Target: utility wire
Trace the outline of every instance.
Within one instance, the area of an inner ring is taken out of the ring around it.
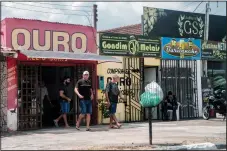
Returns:
[[[27,9],[14,7],[10,6],[2,5],[2,6],[16,9],[24,10],[36,12],[44,13],[47,14],[45,13],[55,14],[70,15],[78,16],[82,16],[86,17],[87,21],[88,19],[89,26],[93,27],[90,18],[89,20],[89,16],[93,16],[91,15],[89,15],[86,11],[84,12],[88,14],[87,15],[77,14],[72,14],[58,13],[48,12],[33,10]],[[93,34],[94,39],[95,38],[95,34],[93,30],[94,29],[91,29]],[[32,6],[41,8],[43,7],[37,6],[32,5]],[[98,46],[96,42],[95,40],[96,46]],[[30,4],[25,4],[28,5]],[[51,9],[53,8],[48,8]]]
[[[200,2],[194,10],[193,12],[195,12],[203,2]]]
[[[58,8],[54,8],[38,5],[40,6],[30,4],[20,3],[15,2],[13,3],[20,4],[30,6],[42,8],[54,9],[59,10],[70,10],[68,9]],[[72,11],[84,12],[90,12],[92,11],[82,10],[73,10]],[[87,13],[87,14],[88,14],[89,13]]]
[[[164,16],[160,18],[159,17],[159,21],[166,19],[166,17],[170,17],[169,16],[170,15],[176,12],[177,11],[183,11],[181,10],[171,10],[170,14],[169,12],[168,15],[168,16]],[[192,4],[196,2],[193,2],[195,1],[191,2],[183,6],[182,9],[184,10],[190,6]]]
[[[39,2],[35,2],[37,3],[44,4],[52,5],[61,6],[65,6],[78,7],[83,7],[87,8],[85,7],[89,8],[90,7],[91,8],[93,6],[75,6],[62,4],[57,4],[51,3],[41,2],[43,3]]]
[[[47,14],[45,13],[56,14],[69,15],[80,16],[92,16],[90,15],[75,14],[71,14],[59,13],[49,12],[34,10],[22,8],[19,8],[5,5],[0,5],[2,6],[10,8],[11,8],[17,9],[30,11],[43,13]]]

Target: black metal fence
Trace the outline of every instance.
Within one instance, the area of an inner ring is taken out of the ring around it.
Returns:
[[[178,101],[180,104],[180,119],[183,119],[196,118],[199,116],[198,109],[198,99],[197,82],[197,78],[196,61],[186,60],[161,60],[161,86],[165,95],[167,95],[167,91],[172,91],[176,96]]]
[[[38,86],[38,82],[42,81],[41,76],[41,68],[38,66],[32,65],[19,65],[18,68],[18,130],[29,130],[38,129],[42,127],[42,106],[41,101],[38,96],[36,89]]]

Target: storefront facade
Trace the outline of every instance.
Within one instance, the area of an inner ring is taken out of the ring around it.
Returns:
[[[144,58],[139,61],[135,58],[119,57],[122,61],[122,64],[117,64],[107,63],[98,65],[98,74],[103,81],[102,88],[99,88],[99,93],[98,98],[102,100],[104,96],[101,92],[107,81],[108,77],[115,73],[122,77],[122,81],[126,81],[127,81],[127,76],[121,71],[125,71],[128,62],[131,69],[137,60],[141,64],[143,64],[143,76],[140,72],[136,77],[143,77],[143,79],[138,79],[143,81],[143,86],[150,82],[156,81],[163,87],[165,95],[171,89],[177,96],[178,100],[181,104],[182,109],[180,111],[180,119],[188,119],[202,117],[202,109],[203,105],[202,94],[201,78],[203,75],[201,64],[201,59],[195,59],[191,58],[191,60],[181,59],[174,59]],[[113,29],[106,30],[100,32],[137,35],[145,35],[149,37],[166,37],[183,38],[180,40],[184,40],[188,38],[193,38],[203,40],[204,34],[205,15],[196,13],[185,12],[154,8],[144,7],[142,18],[142,23]],[[140,121],[146,119],[146,111],[140,108],[140,106],[136,103],[131,103],[135,105],[130,110],[126,111],[125,103],[119,103],[117,114],[119,119],[122,121],[129,121],[126,114],[130,111],[131,121]],[[225,16],[210,15],[210,21],[209,40],[216,40],[225,39],[226,35],[226,29],[221,25],[225,19]],[[161,119],[161,115],[160,106],[154,109],[153,119]],[[120,84],[121,89],[125,91],[126,87],[124,86],[124,82]],[[99,123],[103,122],[102,116],[100,111],[99,116]],[[137,115],[138,111],[142,118],[138,119],[132,114]],[[217,26],[214,19],[217,19],[219,23]],[[104,119],[104,124],[109,121]],[[208,62],[210,69],[211,63]],[[129,84],[133,83],[131,80]],[[200,45],[199,48],[201,52]],[[138,63],[138,68],[140,68]]]
[[[120,121],[125,122],[135,122],[147,120],[148,116],[145,109],[141,107],[139,101],[139,97],[141,92],[142,84],[146,84],[153,81],[159,81],[158,70],[160,63],[160,58],[155,58],[147,57],[143,58],[127,57],[117,56],[117,58],[123,62],[121,63],[104,63],[98,64],[97,69],[98,79],[99,77],[98,97],[99,101],[105,100],[105,94],[103,93],[107,82],[111,79],[114,74],[117,74],[120,78],[119,88],[120,88],[123,95],[127,98],[127,102],[119,102],[116,115]],[[126,26],[118,28],[102,31],[98,34],[97,38],[100,38],[100,34],[105,33],[111,33],[119,38],[125,38],[121,36],[128,35],[142,35],[141,27],[140,23],[135,25]],[[99,106],[99,123],[108,123],[110,119],[105,118],[105,114]],[[160,119],[159,113],[161,115],[160,111],[155,108],[153,119]],[[102,47],[99,39],[97,39],[97,43],[99,43],[99,46]]]
[[[143,10],[142,24],[143,26],[143,34],[149,36],[173,37],[178,38],[186,39],[187,38],[193,38],[197,39],[204,40],[205,24],[205,14],[188,12],[179,11],[163,9],[148,7],[144,7]],[[206,65],[207,59],[203,61],[199,60],[189,62],[184,60],[167,60],[161,59],[161,68],[163,69],[161,75],[165,75],[168,74],[168,76],[174,78],[178,78],[178,74],[176,74],[176,65],[179,64],[178,66],[181,70],[182,76],[190,80],[185,80],[182,88],[184,92],[181,94],[176,92],[179,101],[181,101],[188,109],[186,117],[182,113],[182,117],[191,118],[190,114],[194,112],[194,109],[190,110],[191,106],[199,111],[199,117],[203,116],[202,115],[202,105],[203,107],[201,77],[206,77],[206,73],[207,69]],[[226,27],[225,29],[226,21],[226,16],[209,15],[209,35],[208,40],[213,41],[220,42],[226,39]],[[168,87],[168,85],[172,85],[173,89],[177,89],[178,87],[176,82],[170,78],[161,78],[162,83],[163,81],[162,87]],[[191,83],[196,79],[196,89],[192,89]],[[208,61],[209,66],[214,63],[216,63],[211,60]],[[190,98],[196,98],[197,105],[193,105],[195,100]],[[180,96],[189,96],[190,99],[185,98]],[[185,87],[187,89],[191,89],[190,91],[184,91]],[[167,72],[170,70],[175,71],[175,73]],[[196,115],[192,117],[197,117]],[[189,74],[189,78],[187,78]]]
[[[218,41],[220,42],[214,41],[203,41],[202,46],[203,53],[202,55],[202,59],[207,61],[207,77],[203,77],[202,86],[203,103],[203,107],[206,106],[207,101],[206,98],[215,91],[220,90],[226,90],[226,43],[224,42]],[[215,114],[211,114],[211,117],[216,117],[216,115]]]
[[[97,61],[115,61],[114,58],[101,57],[97,55],[96,38],[96,30],[92,27],[87,26],[56,23],[42,21],[10,18],[7,18],[2,21],[2,39],[2,46],[12,49],[8,53],[14,53],[13,56],[6,55],[6,59],[7,85],[7,130],[23,130],[38,129],[47,126],[51,126],[53,118],[57,117],[59,113],[58,98],[58,90],[64,76],[69,76],[72,82],[70,92],[72,89],[72,97],[70,114],[68,118],[70,124],[75,124],[75,121],[80,112],[78,99],[73,92],[76,81],[80,79],[84,70],[88,70],[90,73],[90,78],[94,91],[94,95],[97,96],[96,92],[97,88]],[[49,97],[56,108],[49,113],[43,113],[40,107],[40,100],[36,99],[37,97],[36,91],[38,86],[42,82],[44,82],[49,92]],[[92,124],[97,124],[97,107],[94,102],[93,109]],[[46,114],[51,114],[52,117],[47,118]]]

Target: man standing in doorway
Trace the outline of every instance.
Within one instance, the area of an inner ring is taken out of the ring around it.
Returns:
[[[94,98],[92,88],[91,82],[89,80],[89,73],[88,71],[84,71],[83,74],[83,78],[79,80],[78,81],[75,88],[75,92],[78,96],[80,100],[81,115],[80,113],[78,120],[76,124],[76,129],[79,130],[81,120],[86,116],[86,131],[90,131],[90,122],[92,111],[92,101]]]
[[[47,87],[45,85],[44,81],[43,81],[39,83],[38,86],[37,90],[37,94],[36,94],[38,102],[40,102],[39,108],[40,106],[40,112],[41,110],[42,114],[43,125],[47,125],[46,126],[54,124],[52,122],[53,118],[52,117],[52,111],[51,111],[53,106],[49,97]]]
[[[117,107],[118,99],[119,95],[121,99],[124,99],[120,92],[120,91],[117,84],[118,83],[120,78],[119,77],[118,75],[114,75],[112,78],[112,82],[111,80],[108,84],[107,82],[106,91],[105,95],[106,93],[107,104],[109,108],[110,120],[110,128],[120,128],[121,126],[121,125],[118,121],[115,115]],[[116,126],[113,125],[113,121],[115,121],[116,125]]]
[[[45,84],[43,80],[38,86],[37,91],[38,101],[39,99],[41,103],[40,107],[43,115],[43,112],[44,104],[48,104],[45,102],[44,101],[44,100],[49,102],[50,106],[53,106],[49,97],[47,87],[46,88]]]
[[[69,127],[69,125],[67,121],[67,113],[69,113],[70,109],[70,102],[71,100],[68,95],[67,88],[67,87],[70,83],[70,79],[69,77],[65,77],[62,85],[59,90],[59,94],[61,109],[62,114],[56,119],[54,121],[55,126],[58,127],[59,127],[58,124],[59,120],[63,117],[66,129],[67,128]]]

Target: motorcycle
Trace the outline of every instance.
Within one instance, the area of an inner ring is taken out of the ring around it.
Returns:
[[[213,109],[214,109],[215,112],[220,114],[225,117],[222,119],[224,120],[226,119],[227,105],[227,101],[225,100],[226,96],[225,98],[225,92],[227,91],[223,90],[216,90],[214,93],[214,95],[211,95],[206,98],[207,100],[207,104],[203,109],[203,119],[208,120],[210,117],[210,110]]]

